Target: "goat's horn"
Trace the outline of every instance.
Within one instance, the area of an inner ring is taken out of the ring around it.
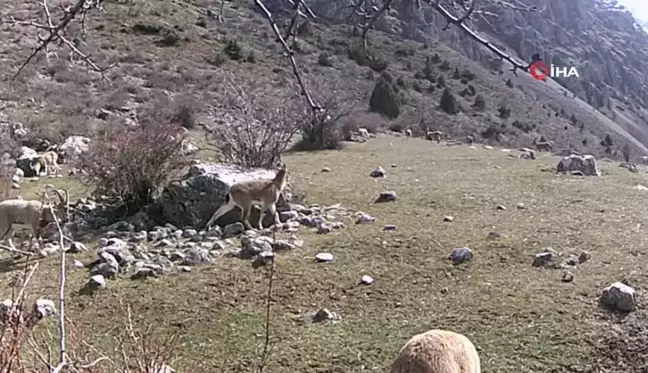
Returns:
[[[69,192],[65,189],[61,188],[61,189],[63,192],[65,196],[65,205],[69,205]]]
[[[53,189],[53,191],[59,198],[61,204],[65,204],[65,202],[64,198],[59,189]]]

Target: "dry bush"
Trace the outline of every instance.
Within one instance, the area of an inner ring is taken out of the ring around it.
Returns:
[[[148,114],[139,119],[139,126],[132,128],[122,126],[109,130],[100,141],[94,141],[87,156],[80,160],[78,166],[88,172],[84,180],[88,183],[96,186],[98,191],[110,197],[115,198],[124,203],[127,214],[134,213],[151,204],[165,185],[174,178],[189,164],[188,158],[181,155],[182,138],[180,126],[167,114],[158,112]]]
[[[316,116],[311,115],[308,121],[305,121],[302,130],[302,139],[297,143],[293,149],[301,151],[340,149],[342,145],[341,141],[345,139],[344,121],[351,114],[358,104],[364,100],[368,94],[366,91],[364,97],[355,92],[350,91],[342,80],[329,77],[328,79],[323,78],[315,79],[309,86],[315,102],[319,104],[322,109],[318,112]]]
[[[225,90],[219,100],[218,115],[224,120],[220,124],[209,130],[217,147],[221,151],[224,161],[244,167],[256,167],[269,168],[275,165],[279,159],[281,154],[290,144],[293,137],[308,117],[309,113],[305,106],[301,104],[303,100],[296,94],[285,96],[270,95],[262,91],[259,86],[248,85],[244,87],[230,80],[227,84],[229,89]]]

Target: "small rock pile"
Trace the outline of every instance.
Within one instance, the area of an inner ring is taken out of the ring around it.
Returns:
[[[112,224],[99,240],[96,260],[84,266],[89,269],[91,278],[86,285],[87,291],[106,287],[106,280],[118,277],[127,277],[134,279],[163,276],[173,271],[190,272],[192,267],[211,263],[221,257],[228,256],[243,259],[252,259],[252,266],[256,268],[272,261],[276,252],[292,250],[303,246],[303,241],[294,235],[286,239],[273,239],[273,231],[296,232],[302,227],[311,228],[318,234],[325,234],[345,227],[344,223],[336,219],[346,218],[365,223],[372,222],[376,219],[362,212],[352,212],[337,204],[329,207],[292,205],[290,210],[281,213],[282,226],[267,228],[261,231],[253,230],[246,230],[243,224],[239,222],[227,225],[222,229],[216,225],[209,231],[199,231],[193,228],[180,229],[170,224],[155,227],[151,230],[136,231],[134,224],[123,221]],[[77,251],[84,251],[76,243],[71,246]]]

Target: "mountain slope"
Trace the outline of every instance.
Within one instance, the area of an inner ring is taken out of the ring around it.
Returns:
[[[127,3],[107,2],[106,13],[88,18],[88,36],[83,46],[101,66],[116,64],[108,73],[113,85],[107,84],[95,73],[85,71],[78,63],[69,63],[65,49],[50,55],[49,64],[43,56],[27,68],[13,87],[7,86],[10,78],[36,41],[33,28],[2,25],[2,93],[5,121],[25,123],[33,135],[56,140],[69,133],[100,133],[104,127],[149,106],[192,105],[203,123],[217,122],[225,76],[230,76],[260,97],[291,96],[296,92],[294,77],[264,18],[251,3],[226,3],[223,24],[208,15],[218,13],[219,1],[162,1],[157,3],[135,2],[133,8]],[[495,56],[469,40],[457,29],[439,32],[445,24],[437,13],[428,9],[420,14],[427,24],[424,31],[416,23],[400,21],[396,9],[381,20],[370,37],[370,50],[387,63],[386,72],[397,80],[404,102],[400,116],[394,120],[380,119],[395,128],[409,127],[420,133],[419,121],[430,129],[440,129],[458,138],[475,133],[483,141],[512,146],[529,146],[533,138],[542,135],[556,143],[557,148],[569,148],[601,154],[605,148],[598,144],[607,135],[611,135],[617,148],[629,143],[637,152],[646,152],[643,126],[628,106],[620,123],[611,121],[552,82],[543,83],[533,80],[526,74],[510,76],[507,68],[492,69]],[[307,80],[321,100],[342,94],[345,101],[367,97],[379,73],[350,59],[358,42],[344,25],[331,24],[325,8],[317,1],[312,4],[319,18],[303,28],[309,32],[300,34],[297,59]],[[7,13],[19,19],[29,19],[39,14],[38,5],[2,1]],[[449,115],[437,108],[445,85],[454,93],[461,109],[458,115]],[[365,98],[349,120],[356,125],[372,125],[377,119],[362,113],[369,107]],[[242,57],[239,61],[227,56],[228,43],[240,46]],[[446,46],[462,42],[460,49],[482,64],[489,60],[488,69]],[[439,61],[430,65],[432,79],[421,76],[427,59],[438,55]],[[267,1],[275,15],[280,15],[284,2]],[[473,107],[477,94],[486,102],[484,110]],[[455,71],[469,71],[471,81],[455,76]],[[115,114],[107,118],[95,115],[102,108]],[[444,43],[432,41],[436,33],[444,36]],[[403,39],[402,34],[421,40],[425,43]],[[504,12],[500,19],[520,18]],[[510,115],[500,116],[501,109],[510,111]],[[286,12],[279,22],[289,22]],[[524,47],[521,54],[535,49]],[[331,61],[323,65],[323,58]]]

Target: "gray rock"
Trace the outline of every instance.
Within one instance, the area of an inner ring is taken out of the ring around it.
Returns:
[[[264,236],[256,237],[244,236],[241,238],[242,248],[239,254],[240,258],[252,258],[261,253],[268,251],[272,251],[273,241],[271,237]]]
[[[89,280],[86,285],[86,287],[90,288],[92,290],[100,288],[105,288],[107,284],[105,279],[104,276],[100,275],[93,275]]]
[[[184,265],[195,266],[212,262],[212,259],[209,253],[209,249],[199,248],[193,248],[188,250],[184,253],[185,255],[183,262]]]
[[[462,248],[456,248],[450,253],[449,258],[453,264],[460,264],[469,261],[473,259],[473,253],[471,249],[464,247]]]
[[[628,312],[633,311],[636,307],[636,294],[633,288],[620,282],[617,282],[603,289],[600,299],[601,303],[608,306],[613,307],[619,310]]]
[[[204,164],[200,163],[191,167],[189,171],[182,181],[171,183],[162,194],[161,203],[163,217],[174,224],[181,226],[204,227],[207,222],[224,201],[229,187],[236,182],[255,179],[272,179],[276,174],[275,170],[257,169],[247,171],[231,165],[221,164]],[[217,224],[225,225],[240,221],[241,213],[239,209],[235,209],[220,218]],[[288,204],[292,196],[290,185],[284,191],[277,204],[278,211],[284,211],[288,209]],[[250,221],[257,222],[259,215],[259,210],[255,208],[251,212]],[[263,221],[268,226],[272,224],[274,218],[266,214]]]
[[[80,242],[73,242],[70,246],[68,250],[65,252],[70,253],[79,253],[88,251],[87,246]]]
[[[238,236],[244,232],[245,232],[245,226],[240,222],[235,222],[237,223],[230,224],[226,226],[223,230],[222,237],[225,238],[235,237]]]
[[[375,203],[380,203],[396,201],[397,197],[396,192],[394,191],[388,191],[380,193],[379,197],[373,202]]]
[[[559,162],[556,169],[558,173],[569,173],[573,174],[575,172],[581,173],[584,176],[601,176],[600,172],[597,165],[596,159],[591,155],[578,155],[572,154],[562,158]]]
[[[374,169],[373,169],[370,174],[370,177],[377,178],[382,178],[386,177],[386,169],[385,171],[382,167],[378,167]]]

